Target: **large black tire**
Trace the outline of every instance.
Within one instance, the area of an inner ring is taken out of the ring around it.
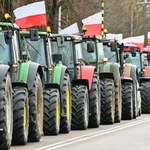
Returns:
[[[150,112],[150,82],[148,82],[144,81],[146,82],[141,82],[141,89],[142,87],[141,94],[141,105],[142,113],[145,114],[149,114]]]
[[[10,77],[7,73],[4,79],[3,78],[3,82],[0,86],[0,115],[1,113],[0,122],[0,149],[3,150],[8,150],[10,147],[12,138],[13,124],[13,110],[12,101],[13,103],[12,98],[12,89],[11,84]]]
[[[112,63],[111,66],[111,72],[113,73],[114,77],[115,92],[115,122],[118,123],[121,121],[121,116],[122,106],[122,102],[121,87],[121,82],[119,68],[120,68],[119,64],[115,63]]]
[[[40,77],[41,76],[37,73],[35,77],[35,81],[34,82],[33,87],[29,93],[29,119],[30,117],[29,122],[29,128],[28,141],[32,142],[36,142],[40,141],[41,137],[43,133],[43,103],[43,94],[42,85]]]
[[[89,115],[90,113],[89,120],[89,127],[97,127],[95,128],[99,127],[100,123],[100,91],[99,87],[100,87],[99,83],[99,79],[96,73],[95,73],[93,77],[92,86],[92,87],[89,93]]]
[[[121,81],[122,80],[118,79],[118,82],[115,87],[115,122],[118,123],[121,121],[122,107],[122,98],[121,85]]]
[[[72,119],[71,128],[74,130],[86,130],[88,126],[89,118],[89,103],[88,90],[86,86],[78,85],[80,86],[73,86],[72,89],[72,93],[71,91],[72,95]]]
[[[61,115],[60,128],[60,132],[63,133],[69,133],[71,129],[71,88],[70,79],[68,74],[65,74],[63,80],[61,92],[61,99],[63,104],[62,108],[63,107],[64,114]]]
[[[126,82],[122,83],[122,119],[125,120],[129,120],[133,119],[133,84],[130,82]]]
[[[60,96],[59,91],[58,89],[54,89],[48,88],[44,90],[44,95],[43,93],[44,99],[44,118],[43,129],[44,135],[57,135],[59,133],[60,129]]]
[[[25,145],[27,143],[28,139],[28,135],[29,119],[29,108],[28,97],[28,93],[27,88],[18,86],[13,88],[13,139],[12,141],[13,145]]]
[[[101,96],[101,124],[112,124],[114,123],[115,107],[115,96],[114,85],[114,81],[111,79],[101,79],[100,83],[101,87],[101,92],[100,90]]]
[[[137,91],[137,89],[136,82],[134,83],[133,92],[133,119],[136,119],[138,116],[138,99],[137,94],[138,96]]]

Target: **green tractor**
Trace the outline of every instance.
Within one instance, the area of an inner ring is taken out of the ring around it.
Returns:
[[[68,72],[70,76],[71,80],[71,84],[72,106],[72,117],[71,128],[74,130],[79,129],[83,129],[84,130],[88,128],[86,127],[99,127],[100,121],[100,106],[99,85],[99,78],[95,67],[86,65],[82,55],[81,42],[82,41],[81,37],[73,35],[52,35],[49,37],[51,41],[52,51],[53,61],[56,63],[61,63],[67,66],[68,68]],[[62,57],[57,57],[60,56]]]
[[[100,81],[100,85],[101,105],[101,124],[112,124],[115,122],[120,122],[121,120],[121,105],[122,101],[121,94],[121,80],[120,76],[119,65],[118,63],[114,63],[108,62],[108,60],[105,56],[104,48],[103,45],[101,37],[95,36],[83,36],[82,39],[83,40],[82,44],[82,48],[84,56],[84,58],[88,64],[91,64],[96,67],[97,70],[99,74]],[[93,47],[94,51],[88,51],[87,49],[87,45],[89,44]]]
[[[44,75],[42,79],[43,83],[44,109],[44,118],[43,131],[45,135],[57,135],[59,132],[64,133],[69,133],[71,128],[71,89],[70,80],[67,67],[61,64],[54,64],[52,60],[51,43],[47,33],[45,32],[37,32],[36,29],[31,29],[30,32],[21,32],[22,45],[24,45],[25,50],[31,61],[38,63],[42,66],[43,73]],[[32,38],[30,38],[30,35],[32,35]]]
[[[117,41],[104,39],[106,40],[103,40],[103,43],[105,55],[108,59],[108,61],[112,62],[116,62],[120,64],[121,83],[122,91],[122,119],[129,119],[136,118],[141,112],[141,104],[140,91],[138,91],[139,87],[137,75],[137,67],[130,62],[125,62],[127,57],[127,56],[123,54],[124,46],[123,44],[118,44]]]
[[[20,37],[19,29],[16,27],[11,23],[0,22],[0,31],[4,44],[2,47],[3,51],[1,51],[1,57],[4,57],[3,62],[4,64],[8,64],[10,67],[10,73],[13,90],[13,133],[12,144],[22,145],[27,143],[27,141],[33,141],[35,142],[40,141],[43,131],[42,133],[43,125],[43,96],[41,79],[42,75],[42,69],[40,65],[27,60],[26,58],[26,54],[23,52],[21,48]]]

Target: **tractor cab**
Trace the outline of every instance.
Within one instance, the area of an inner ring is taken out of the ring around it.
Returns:
[[[139,77],[140,72],[141,74],[142,65],[141,50],[137,47],[131,46],[127,46],[125,45],[123,49],[124,63],[129,63],[135,65],[137,68],[137,72]]]
[[[81,40],[82,40],[79,36],[71,35],[53,35],[51,38],[51,46],[53,59],[54,63],[60,62],[64,65],[67,66],[70,74],[71,80],[75,79],[76,78],[75,71],[74,71],[78,65],[79,64],[86,63],[83,58],[82,50],[81,49]],[[60,57],[58,57],[58,54],[62,56]]]

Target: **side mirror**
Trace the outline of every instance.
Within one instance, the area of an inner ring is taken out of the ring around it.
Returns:
[[[58,38],[57,36],[57,43],[58,47],[64,47],[64,37],[63,36],[59,36]]]
[[[117,50],[117,43],[113,42],[111,42],[111,46],[110,44],[111,50],[112,52],[116,52]]]
[[[123,58],[124,60],[128,58],[129,56],[129,54],[125,54],[124,56],[123,54]]]
[[[61,62],[62,60],[62,54],[52,54],[52,56],[53,62],[58,64],[60,60]]]
[[[147,56],[147,61],[150,62],[150,53],[148,53]]]
[[[39,37],[38,34],[38,29],[33,28],[35,29],[30,29],[30,37],[31,41],[38,41]]]
[[[9,43],[12,38],[13,32],[12,30],[7,30],[9,31],[4,32],[5,42],[8,43]]]
[[[93,53],[94,51],[94,43],[87,43],[87,52],[89,53]]]
[[[132,57],[136,57],[136,48],[132,48],[131,51]]]

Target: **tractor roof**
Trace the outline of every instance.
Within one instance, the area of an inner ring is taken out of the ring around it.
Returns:
[[[51,38],[62,37],[64,37],[69,39],[70,37],[70,40],[81,40],[82,39],[81,36],[77,35],[67,34],[51,34]]]
[[[150,53],[150,47],[144,47],[142,51],[142,52],[146,53]]]
[[[0,22],[0,27],[8,29],[19,29],[19,27],[15,24],[10,23],[6,22]]]

